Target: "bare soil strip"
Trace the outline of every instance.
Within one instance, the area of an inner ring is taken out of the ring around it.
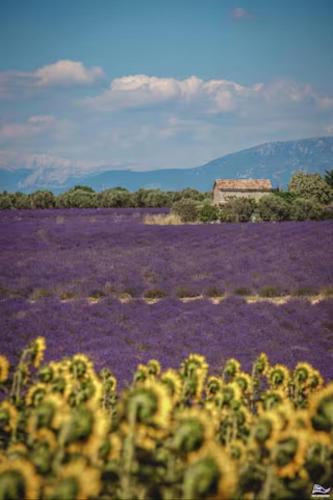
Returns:
[[[303,299],[313,305],[325,300],[327,300],[333,297],[322,294],[317,295],[311,295],[298,297],[291,295],[287,295],[275,297],[262,297],[258,295],[242,296],[242,297],[248,304],[264,302],[271,303],[277,305],[282,305],[292,300]],[[200,300],[208,300],[213,304],[217,305],[233,295],[226,295],[218,297],[208,298],[202,295],[191,297],[186,297],[178,298],[178,300],[183,303],[187,303]],[[166,298],[155,298],[151,299],[147,298],[136,298],[128,296],[120,296],[116,299],[125,304],[136,301],[143,301],[148,304],[152,305],[164,300]],[[97,304],[106,299],[102,298],[93,298],[89,297],[85,300],[91,305]],[[74,298],[72,299],[62,299],[61,303],[73,302],[79,299]],[[38,302],[35,300],[29,300],[30,303]]]

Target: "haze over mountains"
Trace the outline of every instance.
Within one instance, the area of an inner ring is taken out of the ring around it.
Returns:
[[[205,191],[210,190],[215,179],[220,178],[267,178],[271,180],[274,187],[286,187],[293,172],[301,169],[308,172],[317,172],[322,174],[333,168],[333,136],[290,141],[267,143],[220,157],[201,166],[190,168],[166,169],[146,171],[116,170],[107,170],[94,174],[84,175],[77,177],[69,177],[63,182],[53,180],[52,167],[36,170],[25,168],[16,170],[0,169],[0,190],[31,192],[38,189],[49,189],[56,193],[62,192],[77,184],[89,185],[97,191],[117,186],[122,186],[132,191],[142,188],[159,188],[163,190],[178,190],[189,187]]]

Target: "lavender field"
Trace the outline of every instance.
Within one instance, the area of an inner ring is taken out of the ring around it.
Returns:
[[[126,209],[2,211],[0,223],[1,263],[0,290],[1,337],[2,349],[14,361],[20,348],[37,335],[43,335],[47,338],[49,359],[72,354],[80,350],[90,355],[97,367],[111,366],[121,382],[125,384],[137,364],[156,356],[167,366],[176,366],[183,357],[195,351],[206,355],[213,370],[217,370],[229,356],[240,358],[246,369],[260,351],[266,351],[274,362],[282,362],[291,367],[299,360],[310,361],[329,379],[333,378],[333,300],[326,291],[333,285],[333,260],[332,221],[283,223],[152,226],[143,224],[144,214],[162,210]],[[267,286],[276,293],[296,296],[284,305],[276,305],[268,302],[249,304],[238,294],[259,294]],[[147,304],[143,299],[145,295],[156,291],[165,296],[157,304]],[[206,298],[213,290],[220,294],[226,293],[226,299],[217,305]],[[323,293],[321,302],[311,305],[304,296]],[[186,304],[177,299],[181,296],[200,296],[198,300]],[[99,303],[90,303],[88,297],[99,297]],[[123,304],[119,299],[125,295],[129,301]]]

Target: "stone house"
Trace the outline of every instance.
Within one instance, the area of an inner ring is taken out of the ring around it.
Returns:
[[[272,190],[272,185],[270,180],[266,179],[218,179],[214,182],[213,189],[213,200],[214,204],[222,204],[226,202],[228,197],[244,197],[253,198],[257,200],[264,195],[269,194]]]

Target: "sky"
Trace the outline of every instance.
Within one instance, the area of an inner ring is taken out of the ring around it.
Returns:
[[[266,142],[333,135],[333,0],[33,0],[0,0],[0,168],[13,169],[27,167],[37,171],[45,169],[57,180],[65,180],[69,176],[115,168],[140,170],[193,167],[232,152]]]

